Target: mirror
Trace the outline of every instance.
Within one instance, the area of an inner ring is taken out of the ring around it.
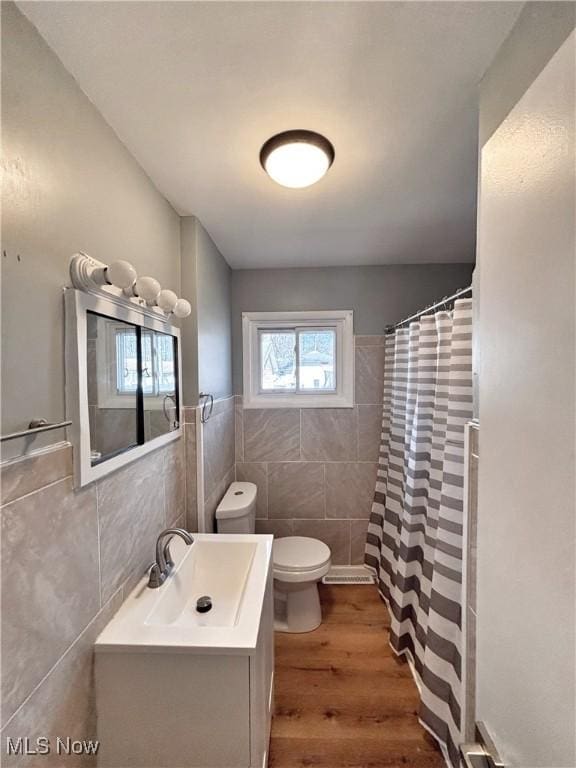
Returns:
[[[162,313],[126,300],[69,289],[65,292],[66,306],[66,359],[67,373],[66,392],[68,417],[72,422],[71,429],[74,447],[74,468],[76,487],[81,487],[181,436],[180,411],[180,334]]]
[[[144,428],[145,440],[150,440],[178,428],[176,384],[176,358],[175,339],[171,335],[154,331],[142,329],[142,387],[144,403]]]
[[[137,327],[122,321],[87,312],[87,380],[90,440],[90,458],[92,466],[138,444],[137,393],[138,385],[137,344]]]
[[[176,338],[171,335],[87,311],[87,382],[90,437],[90,461],[93,466],[132,447],[178,429],[179,425],[176,383]],[[142,397],[142,409],[138,407]]]

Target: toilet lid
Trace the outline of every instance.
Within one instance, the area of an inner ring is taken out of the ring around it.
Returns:
[[[287,571],[302,571],[313,570],[322,566],[331,558],[331,552],[327,545],[316,539],[305,537],[286,537],[273,540],[273,561],[276,568]]]

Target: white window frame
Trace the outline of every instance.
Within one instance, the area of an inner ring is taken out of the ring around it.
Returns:
[[[245,408],[352,408],[354,404],[354,355],[353,310],[317,310],[311,311],[277,312],[244,312],[242,316],[243,338],[243,404]],[[336,390],[312,392],[310,390],[265,392],[261,392],[260,349],[260,332],[270,330],[305,330],[309,328],[327,328],[336,330]]]
[[[124,330],[126,325],[120,325],[116,319],[104,317],[107,321],[105,339],[96,345],[97,363],[97,370],[107,370],[109,366],[116,368],[116,335],[118,330]],[[110,409],[124,409],[130,406],[130,398],[136,398],[136,391],[119,392],[112,382],[104,378],[98,378],[97,385],[99,407]],[[166,396],[172,393],[159,392],[156,394],[144,393],[145,410],[149,411],[156,410],[163,410]],[[165,335],[172,337],[172,333],[161,331]],[[153,358],[152,363],[154,368],[155,362]],[[154,357],[154,351],[152,347],[152,354]],[[152,331],[158,329],[147,329]]]

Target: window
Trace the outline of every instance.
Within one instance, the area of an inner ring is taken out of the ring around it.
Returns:
[[[135,393],[137,389],[138,379],[137,352],[137,338],[134,329],[126,329],[119,327],[114,327],[114,331],[116,343],[116,359],[118,363],[116,367],[116,384],[117,394],[122,395]]]
[[[142,389],[144,395],[157,396],[173,392],[175,387],[174,372],[174,339],[169,335],[143,330],[141,341],[142,367]],[[138,382],[137,347],[135,334],[117,326],[114,330],[116,346],[117,376],[116,386],[118,395],[129,394],[136,392]]]
[[[101,321],[104,325],[100,333],[102,342],[96,344],[99,371],[114,371],[114,376],[99,376],[97,380],[99,402],[109,408],[126,408],[126,401],[136,394],[138,387],[138,358],[139,350],[142,357],[141,372],[142,393],[146,401],[146,408],[160,410],[166,407],[166,396],[172,396],[175,389],[175,340],[171,335],[143,328],[138,336],[135,328],[110,318],[105,318]]]
[[[319,311],[314,312],[260,313],[243,313],[244,383],[244,407],[353,407],[353,315],[351,311]]]

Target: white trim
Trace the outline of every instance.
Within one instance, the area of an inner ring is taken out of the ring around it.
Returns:
[[[278,312],[242,312],[243,342],[243,407],[247,409],[254,408],[352,408],[354,404],[354,355],[353,310],[312,310],[310,311]],[[259,330],[269,328],[292,328],[305,326],[331,327],[336,329],[336,376],[337,388],[336,392],[324,392],[264,393],[260,392],[259,349]]]
[[[472,443],[471,430],[479,431],[479,424],[477,420],[473,420],[466,423],[464,429],[464,474],[463,497],[463,537],[461,601],[462,606],[461,633],[462,642],[461,695],[461,734],[464,741],[474,741],[475,703],[469,701],[468,690],[470,679],[475,673],[475,668],[471,654],[472,650],[469,632],[468,612],[469,608],[475,613],[475,609],[468,605],[469,584],[471,580],[470,563],[470,530],[474,523],[470,518],[471,510],[471,492],[470,477],[473,454],[471,449]]]
[[[52,443],[46,446],[30,450],[29,452],[16,456],[0,460],[0,467],[5,468],[13,464],[17,464],[29,459],[34,459],[46,454],[62,450],[68,447],[71,447],[71,443],[67,439],[56,443]],[[40,486],[41,489],[44,486]]]
[[[196,407],[195,412],[196,434],[196,484],[197,524],[199,533],[206,533],[205,503],[204,466],[203,434],[202,407]]]
[[[96,295],[69,288],[65,292],[66,324],[66,403],[67,419],[71,420],[70,432],[72,438],[75,487],[82,487],[181,437],[182,433],[181,403],[178,416],[179,428],[166,434],[156,437],[92,467],[90,456],[90,438],[87,375],[87,326],[86,313],[90,311],[129,323],[175,336],[178,341],[178,392],[182,394],[180,331],[160,316],[153,317],[137,305],[112,301],[106,295]]]

